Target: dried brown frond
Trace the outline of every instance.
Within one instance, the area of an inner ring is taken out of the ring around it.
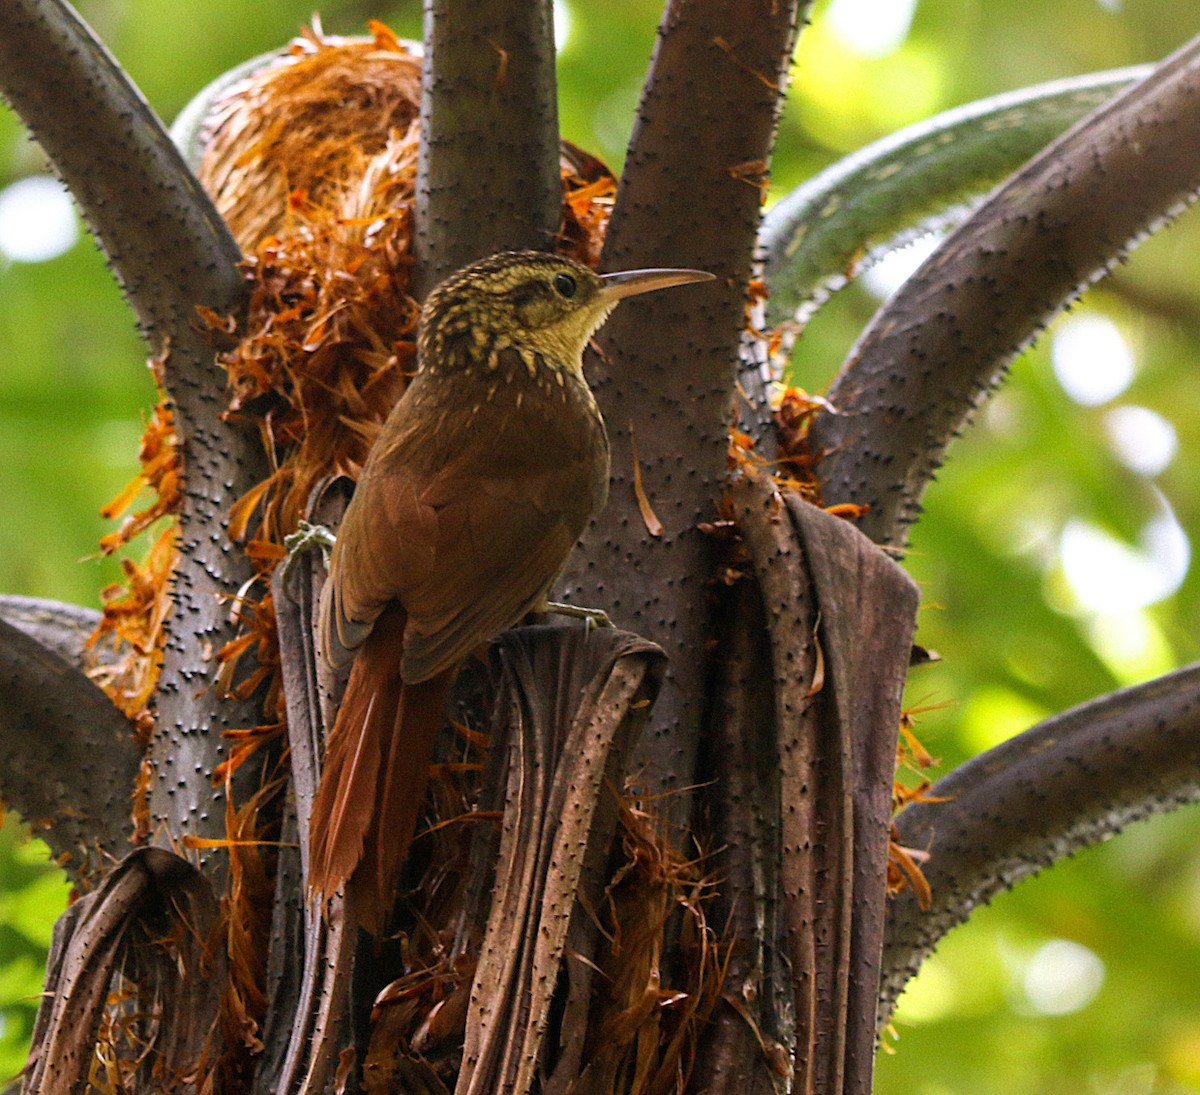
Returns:
[[[211,943],[225,956],[227,974],[221,995],[218,1024],[222,1054],[205,1053],[200,1069],[212,1091],[247,1091],[253,1071],[253,1057],[262,1050],[261,1031],[268,1004],[264,990],[265,964],[271,928],[275,847],[265,836],[262,816],[285,786],[285,775],[268,775],[248,801],[236,809],[226,782],[226,841],[185,841],[185,845],[223,846],[227,854],[229,867],[228,891],[221,897],[221,914]]]
[[[163,401],[156,406],[142,438],[139,453],[140,471],[121,492],[100,511],[102,516],[110,520],[122,517],[146,487],[154,494],[149,505],[125,518],[119,529],[102,537],[100,543],[101,554],[107,555],[122,547],[160,518],[177,512],[180,496],[178,457],[172,411]]]
[[[236,598],[236,617],[242,629],[238,638],[226,644],[217,655],[218,666],[217,686],[222,695],[247,699],[265,685],[262,711],[281,725],[286,717],[286,705],[282,691],[278,638],[272,593],[268,587],[260,600],[251,600],[248,587]],[[256,568],[261,567],[267,575],[282,556],[271,552],[255,560]]]
[[[584,1056],[587,1065],[575,1088],[582,1095],[621,1091],[636,1095],[666,1095],[687,1089],[700,1032],[720,998],[725,978],[729,948],[718,939],[705,917],[715,881],[704,872],[702,862],[685,860],[657,817],[629,796],[620,798],[620,824],[624,861],[607,888],[605,905],[598,913],[600,930],[609,943],[596,960],[602,979],[601,997],[591,1019]]]
[[[932,756],[924,747],[914,732],[915,715],[941,705],[926,705],[902,711],[896,758],[897,777],[893,785],[893,815],[914,802],[938,802],[946,800],[927,793],[932,785],[930,779],[922,777],[915,785],[910,785],[899,778],[900,773],[906,771],[919,774],[939,764],[940,760]],[[897,894],[909,887],[913,889],[921,909],[926,910],[931,907],[932,893],[920,866],[931,858],[929,851],[905,847],[899,843],[899,831],[893,822],[889,839],[887,885],[889,894]]]
[[[135,1010],[137,987],[119,977],[117,985],[109,994],[105,1010],[102,1014],[88,1080],[89,1090],[104,1095],[124,1095],[135,1091],[136,1072],[145,1050],[144,1042],[138,1029],[143,1016]]]
[[[499,829],[500,816],[473,809],[481,793],[483,761],[490,743],[484,732],[455,724],[455,760],[435,766],[431,772],[431,806],[414,845],[409,877],[418,879],[402,905],[396,928],[401,967],[396,978],[378,994],[373,1010],[370,1045],[362,1067],[367,1092],[452,1089],[460,1061],[479,938],[464,934],[464,927],[472,923],[471,902],[478,894],[478,860],[471,856],[479,823]]]
[[[120,560],[126,581],[101,590],[102,616],[95,632],[88,638],[89,649],[109,644],[120,656],[96,664],[88,674],[107,693],[115,705],[134,721],[143,744],[148,741],[153,725],[150,703],[161,667],[164,623],[170,610],[169,581],[176,557],[174,530],[168,523],[160,530],[143,565],[126,558]],[[179,458],[173,415],[163,392],[161,373],[170,349],[150,364],[161,396],[144,431],[139,450],[140,472],[100,513],[110,520],[125,515],[145,489],[152,493],[150,503],[125,517],[119,529],[100,538],[100,552],[105,555],[113,553],[162,519],[169,519],[177,512],[180,500]]]
[[[758,452],[753,438],[735,427],[731,428],[727,461],[731,471],[746,469],[752,472],[770,472],[780,490],[791,491],[814,505],[823,506],[819,480],[814,470],[820,456],[811,452],[808,443],[808,431],[814,415],[820,410],[828,410],[827,401],[790,386],[779,393],[773,415],[777,455],[770,461]],[[862,515],[863,507],[843,504],[824,508],[835,515],[851,518]],[[751,329],[751,335],[764,339],[769,337]]]
[[[192,1090],[198,1056],[216,1015],[214,968],[222,959],[209,945],[217,911],[209,883],[193,868],[164,851],[143,850],[130,853],[97,890],[81,899],[74,911],[78,914],[64,954],[57,957],[58,991],[48,997],[56,1009],[49,1019],[65,1033],[66,1042],[43,1044],[34,1053],[38,1090],[80,1090],[130,1093]],[[97,1031],[91,1034],[91,1000],[103,998],[105,1006],[96,1017]],[[86,1068],[87,1082],[75,1078]]]
[[[887,891],[889,895],[896,895],[911,886],[922,910],[930,910],[932,903],[932,891],[919,864],[927,862],[931,857],[929,852],[900,845],[896,828],[893,824],[889,840],[887,872]]]
[[[604,164],[564,142],[562,175],[564,188],[563,222],[560,230],[557,250],[593,268],[598,264],[609,219],[611,215],[617,184],[616,179]]]
[[[788,387],[781,395],[774,415],[780,456],[780,473],[787,486],[815,504],[821,505],[820,487],[813,468],[820,455],[811,453],[808,443],[808,431],[815,413],[829,406],[826,402],[799,389]]]
[[[126,583],[112,585],[101,591],[102,617],[97,629],[88,640],[88,646],[109,645],[120,654],[116,659],[99,661],[88,674],[127,716],[135,721],[144,742],[148,740],[153,722],[149,707],[161,667],[164,624],[170,609],[169,581],[177,553],[174,527],[168,524],[159,532],[144,563],[139,564],[128,558],[120,560]]]
[[[373,438],[415,366],[416,304],[407,294],[408,268],[402,258],[407,252],[416,149],[415,132],[406,140],[389,144],[376,163],[363,165],[378,187],[374,206],[367,188],[351,191],[352,217],[297,201],[292,234],[264,241],[245,262],[252,291],[242,341],[220,357],[230,378],[231,412],[256,423],[274,473],[235,506],[233,530],[278,547],[305,514],[319,483],[336,474],[357,475]],[[397,179],[407,179],[404,201],[397,205]],[[267,573],[276,561],[259,554]]]
[[[245,251],[252,253],[267,236],[286,236],[290,230],[290,195],[303,192],[313,206],[333,210],[363,175],[363,163],[383,151],[389,141],[406,133],[418,114],[420,79],[420,53],[379,23],[371,23],[372,41],[351,41],[324,37],[315,27],[295,40],[281,58],[230,88],[210,113],[200,178]]]

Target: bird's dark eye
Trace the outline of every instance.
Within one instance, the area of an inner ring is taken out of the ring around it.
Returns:
[[[553,286],[556,292],[563,297],[568,299],[573,297],[577,288],[577,284],[575,278],[566,273],[557,273],[553,279]]]

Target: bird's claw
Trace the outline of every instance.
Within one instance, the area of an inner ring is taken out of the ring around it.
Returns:
[[[546,612],[584,620],[585,630],[589,631],[594,628],[616,628],[605,610],[588,608],[565,603],[547,601],[545,608]]]
[[[330,561],[330,552],[336,540],[335,535],[325,526],[312,524],[304,520],[299,520],[296,532],[288,535],[284,538],[284,546],[288,553],[284,566],[284,578],[288,575],[297,558],[303,554],[319,548],[327,569]]]

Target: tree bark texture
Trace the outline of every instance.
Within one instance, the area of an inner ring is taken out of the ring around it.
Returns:
[[[33,825],[74,880],[86,888],[94,884],[102,871],[129,849],[130,795],[138,772],[140,754],[130,722],[82,672],[59,655],[8,622],[0,621],[0,768],[4,800]]]
[[[606,609],[617,624],[647,636],[667,651],[669,671],[649,733],[642,741],[640,762],[651,785],[674,789],[689,785],[694,772],[699,728],[706,700],[704,651],[710,624],[705,585],[713,560],[698,525],[713,518],[726,471],[729,426],[735,414],[733,385],[766,177],[798,20],[808,4],[792,0],[714,0],[686,3],[675,0],[666,7],[605,243],[602,264],[606,270],[674,265],[709,270],[720,280],[683,294],[627,304],[604,328],[587,368],[610,434],[613,467],[609,505],[587,531],[562,583],[564,599]],[[650,530],[639,507],[642,492],[662,525],[662,532]],[[682,814],[688,797],[677,794],[664,805]]]
[[[911,889],[901,894],[889,906],[879,1024],[884,1024],[903,986],[946,932],[966,919],[976,907],[1052,863],[1111,836],[1132,822],[1200,799],[1200,665],[1191,665],[1145,684],[1131,687],[1070,709],[972,759],[936,783],[928,793],[929,801],[910,805],[896,818],[902,844],[933,853],[924,873],[934,896],[931,909],[921,910]]]
[[[1126,251],[1192,200],[1200,185],[1200,40],[1196,38],[1160,64],[1150,75],[1083,119],[1005,183],[941,246],[880,311],[859,340],[827,394],[838,413],[818,415],[809,437],[815,450],[826,453],[817,468],[827,504],[847,502],[870,506],[859,525],[875,542],[902,547],[906,528],[918,515],[920,499],[949,442],[1000,379],[1008,362],[1034,339],[1052,315],[1110,269]]]
[[[235,634],[228,601],[251,572],[247,560],[226,536],[226,516],[232,503],[265,475],[259,439],[220,417],[226,406],[223,375],[214,363],[214,347],[197,319],[197,304],[232,313],[244,299],[237,246],[148,105],[79,17],[59,0],[0,0],[0,89],[42,145],[86,215],[161,365],[163,381],[172,403],[182,485],[172,607],[157,704],[157,727],[148,753],[154,774],[148,791],[154,839],[165,842],[190,834],[215,838],[224,834],[224,791],[209,779],[226,748],[217,735],[224,729],[253,726],[261,721],[256,702],[225,699],[212,684],[217,670],[212,656]]]
[[[417,265],[413,282],[419,299],[444,277],[472,261],[501,250],[550,249],[559,230],[562,204],[552,8],[548,0],[425,0],[425,54],[437,62],[423,67],[420,144],[413,244]]]

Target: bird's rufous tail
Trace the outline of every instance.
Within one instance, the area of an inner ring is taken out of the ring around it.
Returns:
[[[455,673],[450,669],[418,684],[405,684],[399,675],[405,616],[397,605],[385,609],[357,654],[342,703],[326,743],[325,761],[310,820],[310,889],[321,898],[331,897],[345,884],[350,914],[362,925],[378,932],[394,902],[397,882],[423,805],[444,699]]]

